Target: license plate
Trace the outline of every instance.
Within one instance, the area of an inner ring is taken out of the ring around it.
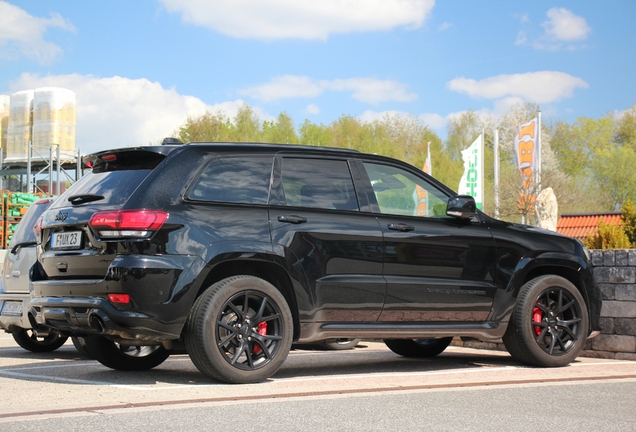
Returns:
[[[23,305],[24,304],[20,301],[5,301],[2,308],[1,314],[4,315],[22,315]]]
[[[81,245],[82,235],[82,231],[71,231],[69,232],[53,233],[50,240],[50,245],[51,249],[78,249]]]

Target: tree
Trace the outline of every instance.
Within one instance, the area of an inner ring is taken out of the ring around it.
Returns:
[[[299,139],[296,133],[293,120],[291,118],[286,112],[282,112],[278,116],[276,120],[263,122],[262,133],[262,137],[261,141],[273,143],[298,143]]]

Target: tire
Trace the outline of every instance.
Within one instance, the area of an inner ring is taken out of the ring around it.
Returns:
[[[384,340],[384,342],[390,350],[399,355],[412,358],[421,358],[434,357],[440,354],[448,347],[452,340],[452,336],[447,338],[433,339],[390,339]]]
[[[503,340],[505,346],[514,359],[526,364],[543,367],[560,367],[570,363],[578,356],[586,341],[588,326],[588,315],[584,299],[576,287],[566,279],[555,275],[545,275],[527,282],[521,289]]]
[[[50,352],[59,348],[67,341],[68,337],[55,333],[49,333],[49,336],[41,337],[37,336],[36,332],[31,329],[16,328],[12,329],[12,336],[18,345],[27,350],[33,352]]]
[[[101,336],[89,336],[84,338],[85,342],[85,346],[90,356],[105,366],[113,369],[125,371],[141,371],[151,369],[161,364],[170,356],[171,352],[160,345],[138,346],[128,346],[119,344]]]
[[[223,280],[209,287],[197,300],[190,311],[186,325],[185,340],[187,350],[195,366],[205,375],[219,382],[232,383],[254,383],[264,381],[273,375],[286,359],[291,347],[293,332],[293,323],[290,309],[282,293],[271,284],[259,278],[250,276],[235,276]]]
[[[85,337],[74,336],[71,338],[72,342],[79,354],[83,357],[90,358],[88,359],[93,359],[93,358],[88,349],[86,346],[86,341]]]
[[[356,347],[362,339],[342,339],[332,339],[321,342],[320,345],[326,349],[331,350],[350,350]]]

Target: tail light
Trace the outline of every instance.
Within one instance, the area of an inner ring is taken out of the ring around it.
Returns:
[[[167,212],[155,210],[120,210],[118,211],[105,211],[94,213],[89,222],[89,226],[97,236],[99,238],[104,240],[125,238],[134,239],[142,239],[149,238],[151,235],[162,227],[168,216]]]
[[[40,216],[37,220],[33,227],[34,232],[36,241],[39,245],[41,243],[42,233],[43,227],[42,229],[43,221],[43,216]]]

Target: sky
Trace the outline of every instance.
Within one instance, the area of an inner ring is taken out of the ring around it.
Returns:
[[[83,154],[110,148],[156,143],[170,135],[189,118],[220,110],[231,119],[243,104],[251,106],[262,120],[271,120],[284,111],[300,126],[305,120],[326,125],[346,114],[369,122],[388,114],[416,115],[444,139],[448,120],[467,110],[498,117],[519,102],[539,103],[545,121],[574,121],[580,117],[600,118],[610,112],[624,111],[636,103],[636,0],[519,1],[499,0],[320,0],[311,2],[295,0],[95,0],[0,1],[0,95],[43,87],[64,87],[77,93],[77,125],[76,146]]]

